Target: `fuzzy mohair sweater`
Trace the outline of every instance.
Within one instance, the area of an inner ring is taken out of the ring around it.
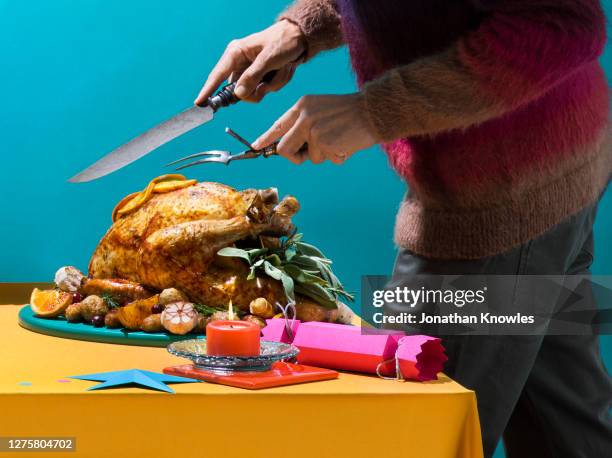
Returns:
[[[610,178],[612,167],[612,143],[609,128],[609,88],[598,60],[606,41],[605,19],[599,0],[298,0],[279,17],[297,23],[308,41],[308,57],[346,42],[373,132],[378,135],[394,169],[409,183],[409,192],[398,210],[395,232],[395,243],[420,255],[433,258],[472,259],[498,254],[533,238],[597,200]]]

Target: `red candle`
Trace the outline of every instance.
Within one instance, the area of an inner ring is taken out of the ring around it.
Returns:
[[[206,327],[206,347],[208,355],[219,356],[258,356],[260,353],[260,328],[257,324],[245,321],[229,320],[220,320],[209,323]]]

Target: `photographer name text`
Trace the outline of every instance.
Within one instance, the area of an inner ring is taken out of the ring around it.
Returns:
[[[486,303],[487,287],[474,290],[464,290],[458,289],[448,290],[428,289],[424,287],[417,289],[397,287],[393,289],[377,290],[373,291],[372,298],[373,307],[380,308],[393,303],[396,309],[398,305],[407,308],[411,311],[395,311],[391,314],[386,314],[381,311],[373,314],[372,318],[375,324],[383,325],[388,324],[487,324],[522,325],[535,323],[535,316],[523,314],[519,312],[511,314],[494,314],[486,311],[470,313],[463,307],[471,305],[482,305]],[[412,310],[424,304],[452,305],[463,313],[454,312],[445,314],[435,314]]]

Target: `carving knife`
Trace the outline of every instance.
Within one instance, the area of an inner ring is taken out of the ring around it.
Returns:
[[[233,82],[225,86],[214,95],[209,98],[205,106],[194,106],[185,110],[171,118],[152,128],[114,150],[76,175],[69,179],[69,182],[78,183],[91,181],[114,172],[139,159],[168,142],[213,119],[215,113],[219,108],[228,106],[235,103],[239,100],[233,93],[237,83]],[[276,70],[265,75],[262,81],[269,82],[275,76]]]

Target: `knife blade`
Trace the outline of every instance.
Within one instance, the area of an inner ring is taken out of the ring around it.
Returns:
[[[208,99],[206,106],[194,106],[185,110],[156,126],[150,129],[109,153],[67,181],[74,183],[87,182],[102,177],[122,168],[144,156],[168,142],[213,119],[215,112],[220,108],[236,103],[238,99],[234,93],[236,82],[227,85],[214,95]],[[263,78],[269,79],[269,75]]]
[[[211,120],[214,114],[212,108],[195,106],[185,110],[171,118],[152,128],[109,153],[76,175],[69,179],[69,182],[76,183],[88,182],[109,174],[137,160],[175,138]]]

